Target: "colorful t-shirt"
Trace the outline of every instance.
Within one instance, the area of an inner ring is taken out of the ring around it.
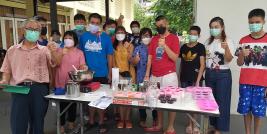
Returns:
[[[77,48],[74,48],[74,49],[63,56],[62,59],[61,64],[56,68],[55,85],[56,88],[64,88],[66,83],[67,83],[69,79],[68,72],[72,71],[74,70],[72,66],[73,65],[77,68],[78,68],[82,65],[86,65],[85,60],[83,52]],[[59,48],[58,50],[59,54],[60,52],[61,54],[63,49]]]
[[[153,76],[160,77],[171,73],[176,72],[176,66],[175,62],[170,59],[164,49],[158,46],[158,42],[160,38],[160,35],[157,35],[152,38],[149,48],[149,55],[153,56],[152,57],[152,68],[151,72]],[[179,48],[180,50],[179,44],[179,40],[177,36],[173,34],[169,34],[166,38],[165,36],[165,42],[168,47],[176,54],[179,55]]]
[[[209,43],[209,39],[204,43],[206,50],[206,68],[213,69],[230,69],[229,62],[226,62],[224,59],[225,50],[221,47],[221,40],[219,39],[214,39],[214,40],[210,45]],[[235,48],[232,40],[228,39],[226,39],[228,46],[232,55],[234,54]]]
[[[206,56],[205,47],[203,44],[199,43],[192,47],[188,47],[187,44],[183,45],[181,48],[179,57],[181,58],[181,64],[180,81],[183,82],[196,82],[197,79],[200,66],[200,58],[201,56],[205,57]]]
[[[267,34],[265,34],[262,38],[256,39],[254,38],[250,35],[248,35],[242,38],[239,43],[240,45],[236,52],[236,55],[239,55],[238,54],[242,48],[245,48],[250,49],[250,55],[246,57],[245,56],[244,63],[241,68],[240,77],[240,84],[247,84],[251,85],[262,86],[267,87]]]
[[[96,35],[89,32],[86,32],[81,36],[80,41],[80,47],[79,47],[84,53],[87,65],[91,71],[94,71],[94,77],[107,77],[108,75],[108,63],[107,56],[113,54],[113,48],[112,43],[110,38],[107,34],[103,32]]]
[[[141,43],[141,44],[137,46],[134,50],[133,55],[132,53],[132,57],[134,57],[138,54],[139,54],[140,60],[137,64],[136,67],[137,84],[142,83],[143,83],[144,78],[146,73],[147,62],[148,58],[148,46]]]

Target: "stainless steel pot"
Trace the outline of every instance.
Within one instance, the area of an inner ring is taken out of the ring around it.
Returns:
[[[72,81],[68,81],[68,83],[66,85],[66,97],[73,98],[79,97],[80,95],[80,84],[76,82]]]
[[[93,74],[95,73],[88,70],[79,70],[77,71],[72,71],[68,72],[70,79],[77,82],[86,81],[91,81],[93,78]]]

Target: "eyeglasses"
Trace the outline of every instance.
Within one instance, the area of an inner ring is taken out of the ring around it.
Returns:
[[[35,31],[40,31],[40,29],[39,28],[33,29],[35,28],[29,28],[31,27],[27,28],[24,29],[28,30]]]

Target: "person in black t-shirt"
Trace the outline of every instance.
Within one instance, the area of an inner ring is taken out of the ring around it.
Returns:
[[[184,44],[181,48],[179,57],[181,58],[180,77],[181,87],[185,88],[189,86],[202,86],[203,77],[203,73],[205,68],[205,46],[197,41],[199,37],[201,30],[198,26],[192,26],[190,29],[189,42],[188,44]],[[197,127],[193,127],[195,126],[191,120],[189,118],[189,123],[187,127],[186,128],[186,133],[196,133],[200,131]],[[194,118],[196,118],[196,115],[194,115]]]
[[[132,21],[130,25],[131,31],[132,29],[132,34],[128,33],[127,36],[127,41],[135,46],[134,47],[134,48],[139,45],[140,35],[139,37],[140,29],[140,23],[137,21]]]

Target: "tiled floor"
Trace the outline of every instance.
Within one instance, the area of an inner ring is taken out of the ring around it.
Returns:
[[[9,118],[10,106],[9,95],[0,91],[0,134],[10,134]],[[109,130],[107,134],[126,134],[124,133],[131,134],[150,134],[144,132],[143,129],[138,126],[138,111],[135,109],[133,109],[132,116],[134,127],[133,129],[118,129],[117,130],[115,121],[110,120],[107,124]],[[48,113],[46,117],[45,128],[45,134],[55,134],[56,132],[56,127],[55,112],[51,108],[50,106]],[[230,134],[244,134],[243,119],[241,116],[233,115],[231,117],[231,129],[229,133]],[[176,119],[175,128],[177,132],[177,134],[184,134],[185,127],[186,123],[186,118],[185,114],[179,113],[178,112]],[[261,134],[266,134],[267,132],[267,120],[265,117],[263,124]],[[85,134],[96,134],[98,129],[94,128],[93,129],[86,131]],[[151,120],[150,122],[148,121],[148,124],[151,124]],[[152,117],[149,115],[149,119],[148,120]],[[160,134],[158,133],[152,133],[155,134]],[[167,117],[166,114],[165,117]]]

